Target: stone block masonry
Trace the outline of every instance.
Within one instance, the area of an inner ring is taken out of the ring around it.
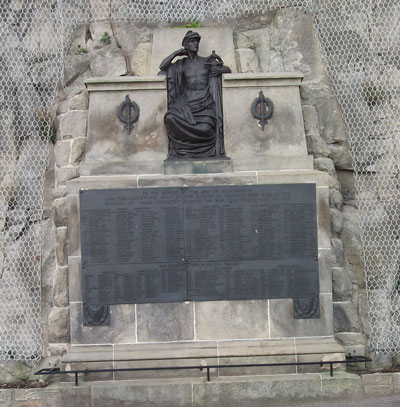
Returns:
[[[353,401],[361,405],[367,402],[369,398],[379,401],[379,397],[391,396],[400,394],[399,373],[376,374],[360,376],[346,373],[336,373],[332,378],[325,374],[251,376],[247,378],[227,377],[218,379],[212,378],[210,383],[200,378],[123,381],[113,382],[83,382],[77,388],[72,383],[54,384],[42,389],[0,389],[0,407],[126,407],[134,405],[138,407],[192,407],[213,405],[235,407],[249,406],[253,407],[293,405],[293,403],[305,405],[320,405]]]

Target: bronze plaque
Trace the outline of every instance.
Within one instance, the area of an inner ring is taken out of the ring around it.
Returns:
[[[80,197],[83,297],[86,304],[103,304],[241,299],[286,298],[302,298],[318,295],[319,291],[315,184],[282,184],[277,185],[227,186],[174,188],[155,188],[112,190],[82,190]]]

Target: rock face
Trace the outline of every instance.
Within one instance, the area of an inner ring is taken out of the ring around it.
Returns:
[[[127,70],[125,57],[122,51],[118,49],[108,48],[109,47],[101,49],[91,62],[90,67],[93,76],[100,77],[105,77],[122,76],[127,74]]]
[[[69,316],[69,308],[52,308],[49,314],[48,319],[48,332],[49,342],[54,343],[66,343],[70,342]]]
[[[74,110],[64,114],[60,118],[60,131],[62,135],[62,140],[66,140],[79,137],[82,138],[86,137],[87,117],[87,110]]]
[[[133,54],[131,61],[131,68],[132,74],[140,76],[145,75],[149,75],[150,60],[151,56],[152,44],[150,43],[142,43],[137,45],[137,47]]]
[[[333,297],[335,301],[343,301],[350,300],[352,296],[352,283],[350,277],[346,271],[343,267],[335,267],[332,269]]]
[[[351,301],[346,301],[344,302],[340,302],[334,303],[334,328],[335,332],[360,332],[360,323],[358,314],[356,308]]]
[[[246,48],[242,49],[238,49],[236,50],[236,54],[238,59],[240,68],[240,72],[246,73],[249,72],[255,73],[260,72],[259,60],[254,50]]]
[[[13,383],[26,381],[29,377],[32,368],[19,362],[10,361],[8,362],[0,362],[0,383]],[[2,401],[0,398],[0,402]]]

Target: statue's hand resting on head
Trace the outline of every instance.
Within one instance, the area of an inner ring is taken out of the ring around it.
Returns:
[[[177,52],[177,56],[188,56],[188,50],[184,49],[186,48],[182,48],[176,51]]]
[[[166,58],[164,59],[160,65],[160,70],[163,71],[167,71],[171,63],[175,57],[184,56],[188,56],[188,51],[184,48],[182,48],[172,53]]]

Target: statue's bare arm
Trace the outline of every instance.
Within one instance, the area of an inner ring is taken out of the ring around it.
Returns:
[[[161,71],[167,71],[174,58],[180,56],[187,56],[187,51],[183,48],[180,49],[174,52],[164,59],[161,63],[159,67]]]

